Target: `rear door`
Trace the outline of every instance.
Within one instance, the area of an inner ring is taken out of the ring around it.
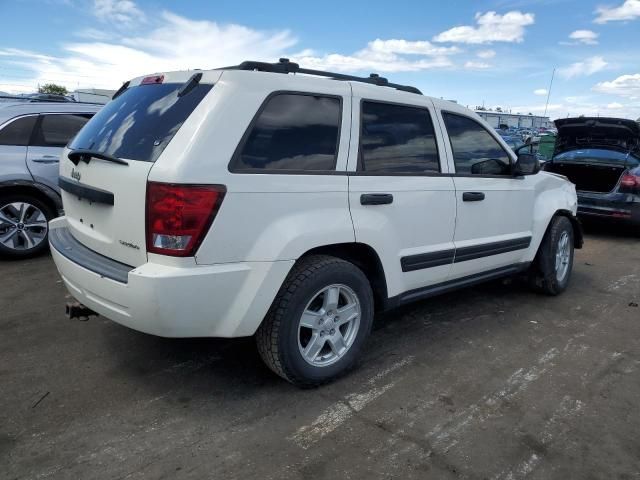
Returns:
[[[77,135],[63,154],[60,170],[63,205],[71,233],[79,241],[91,249],[107,257],[132,266],[138,266],[146,262],[145,215],[147,177],[154,163],[183,124],[214,86],[203,77],[201,82],[179,94],[191,76],[187,71],[150,77],[133,81],[127,89],[99,111]],[[88,156],[76,163],[68,159],[69,150],[91,150],[124,160],[126,164],[115,163]]]
[[[15,180],[28,180],[30,177],[28,171],[25,167],[25,163],[27,151],[27,145],[38,115],[28,115],[8,120],[0,129],[0,181]]]
[[[91,113],[47,113],[39,115],[27,150],[27,166],[33,177],[37,182],[42,183],[58,191],[59,160],[64,148],[68,143],[88,121],[94,115]]]
[[[450,141],[447,146],[448,153],[453,160],[455,171],[454,179],[456,192],[457,218],[454,238],[456,250],[455,259],[451,274],[451,279],[469,276],[513,265],[521,262],[531,241],[532,233],[535,176],[514,177],[511,172],[513,159],[508,151],[488,129],[474,118],[461,113],[443,112],[441,118]]]
[[[349,189],[350,207],[357,241],[371,246],[378,252],[387,278],[388,295],[392,297],[405,292],[445,281],[449,275],[454,253],[453,237],[456,213],[454,185],[451,177],[446,175],[448,171],[443,151],[442,140],[434,127],[434,106],[427,98],[420,98],[420,105],[392,103],[398,96],[392,96],[389,102],[355,97],[353,127],[352,144],[350,162],[357,159],[357,169],[350,179]],[[354,96],[361,87],[353,84]]]

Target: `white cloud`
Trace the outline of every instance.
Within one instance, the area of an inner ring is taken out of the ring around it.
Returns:
[[[598,44],[598,39],[599,34],[590,30],[576,30],[569,35],[569,38],[578,42],[579,43],[590,45],[594,45]]]
[[[533,93],[538,96],[545,96],[548,94],[548,90],[543,88],[539,88],[541,89],[535,89]]]
[[[600,82],[594,86],[593,90],[597,92],[608,94],[617,95],[624,97],[635,98],[640,98],[640,73],[636,74],[630,75],[623,75],[611,81]]]
[[[486,69],[491,67],[491,65],[485,62],[473,61],[467,61],[463,66],[467,69]]]
[[[607,108],[610,109],[621,109],[625,106],[617,102],[613,102],[608,104],[607,103]]]
[[[161,71],[201,68],[214,68],[233,64],[249,59],[275,61],[298,42],[288,30],[269,32],[255,30],[239,25],[223,25],[205,20],[195,21],[164,11],[154,20],[155,28],[130,28],[141,36],[129,36],[112,32],[110,41],[91,41],[63,44],[61,55],[55,57],[28,51],[0,48],[0,56],[3,60],[3,71],[14,67],[20,71],[32,71],[33,75],[20,81],[12,80],[10,86],[0,86],[1,90],[23,91],[28,88],[32,92],[37,84],[54,82],[75,90],[79,87],[118,88],[123,81],[143,74]]]
[[[640,17],[640,0],[625,0],[622,4],[616,7],[606,6],[598,7],[595,12],[597,16],[594,22],[600,24],[602,24],[613,21],[618,21],[633,20]]]
[[[136,21],[144,20],[145,16],[141,10],[137,6],[135,2],[131,0],[94,0],[93,11],[94,14],[99,20],[116,24],[121,24],[128,25]]]
[[[410,41],[398,39],[391,39],[387,40],[377,39],[368,43],[365,48],[350,55],[346,55],[334,53],[323,55],[305,55],[291,56],[295,61],[309,68],[342,71],[363,71],[367,70],[383,72],[406,71],[416,71],[435,68],[451,67],[452,63],[448,57],[461,51],[456,47],[442,47],[434,45],[428,41]]]
[[[595,56],[584,60],[584,61],[574,63],[568,66],[558,69],[558,74],[565,79],[569,79],[580,76],[589,76],[604,69],[609,64],[600,56]]]
[[[154,16],[140,12],[136,5],[114,7],[118,2],[103,3],[100,13],[105,20],[115,21],[119,15],[126,15],[119,20],[129,22],[127,29],[108,29],[108,35],[102,35],[99,28],[87,28],[78,30],[79,41],[62,45],[62,52],[57,56],[43,55],[37,52],[5,48],[0,48],[3,71],[33,72],[27,76],[21,73],[21,79],[0,83],[0,90],[21,91],[33,91],[38,84],[54,82],[72,89],[92,87],[116,89],[127,79],[152,72],[203,68],[213,68],[236,64],[244,60],[276,61],[280,57],[286,56],[309,68],[319,68],[353,72],[357,71],[372,72],[418,71],[427,69],[453,67],[451,57],[461,51],[458,47],[437,45],[425,40],[411,41],[400,39],[377,39],[370,42],[362,49],[352,54],[331,53],[325,54],[308,49],[298,49],[296,54],[297,39],[288,30],[262,31],[235,24],[222,24],[205,20],[192,20],[165,10]]]
[[[496,53],[494,50],[489,49],[487,50],[482,50],[478,52],[477,53],[477,57],[481,58],[482,59],[489,59],[495,57]]]
[[[452,42],[474,44],[480,44],[496,42],[514,42],[519,43],[523,41],[526,26],[534,24],[535,18],[533,13],[523,13],[519,11],[511,11],[503,15],[498,14],[492,10],[483,14],[478,12],[475,17],[477,26],[462,26],[454,27],[437,35],[433,40],[437,42]]]

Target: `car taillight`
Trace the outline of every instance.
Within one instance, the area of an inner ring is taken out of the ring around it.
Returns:
[[[182,257],[193,256],[205,236],[219,209],[226,191],[225,187],[221,185],[191,185],[148,182],[147,187],[146,212],[146,236],[147,252]]]
[[[634,174],[630,172],[626,172],[622,177],[620,181],[620,191],[627,193],[640,193],[640,176]]]

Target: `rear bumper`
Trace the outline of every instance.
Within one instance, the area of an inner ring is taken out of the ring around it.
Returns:
[[[586,217],[609,219],[633,223],[640,224],[640,196],[632,194],[615,193],[601,194],[582,192],[578,192],[578,215]]]
[[[83,266],[60,252],[60,244],[50,245],[54,261],[67,288],[75,299],[101,315],[125,326],[142,332],[165,337],[236,337],[252,335],[263,319],[272,301],[294,262],[293,261],[232,263],[202,266],[194,264],[188,268],[166,265],[150,262],[130,270],[125,283],[107,277]],[[66,218],[62,217],[50,223],[50,229],[66,228]]]

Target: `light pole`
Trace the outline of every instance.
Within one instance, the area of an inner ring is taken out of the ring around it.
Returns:
[[[547,112],[550,96],[551,91],[555,74],[555,69],[556,71],[555,67],[553,70],[551,79],[548,91],[547,96],[544,113],[543,117],[544,116],[545,118],[547,116]]]

